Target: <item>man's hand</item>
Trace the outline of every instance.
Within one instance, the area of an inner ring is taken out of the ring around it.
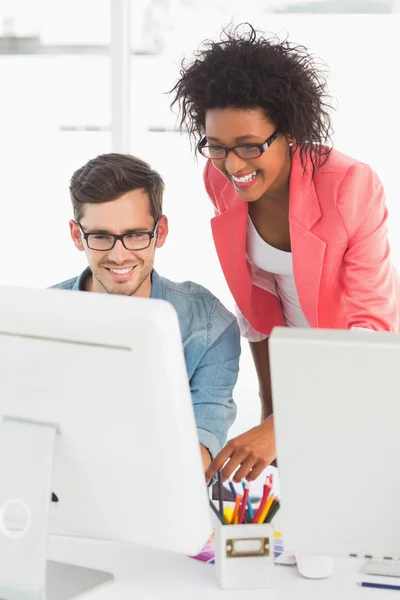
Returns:
[[[276,452],[273,415],[272,415],[259,425],[253,428],[237,437],[230,440],[211,463],[206,471],[206,481],[209,482],[213,476],[218,470],[222,469],[222,477],[223,481],[227,480],[238,467],[233,480],[239,483],[244,477],[249,481],[255,480],[267,466],[271,464],[276,457]]]
[[[200,447],[203,464],[204,470],[205,472],[207,468],[208,468],[211,462],[211,457],[210,453],[206,447],[201,444],[200,443]]]

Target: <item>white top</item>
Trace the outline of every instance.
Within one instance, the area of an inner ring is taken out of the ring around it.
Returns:
[[[278,249],[265,242],[258,233],[252,221],[249,216],[247,228],[247,242],[246,247],[248,259],[252,265],[253,271],[253,284],[277,296],[280,300],[286,326],[293,327],[305,327],[309,326],[300,306],[293,273],[292,254]],[[236,312],[240,329],[243,336],[253,342],[261,341],[269,336],[255,331],[236,306]]]

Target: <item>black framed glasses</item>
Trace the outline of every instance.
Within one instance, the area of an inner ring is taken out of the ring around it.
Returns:
[[[125,249],[133,251],[143,250],[149,247],[156,233],[156,229],[159,221],[157,220],[152,231],[133,231],[118,235],[105,232],[86,232],[78,221],[77,223],[89,249],[97,251],[108,251],[115,247],[117,240],[121,241]]]
[[[208,145],[205,137],[200,141],[197,147],[198,151],[205,157],[211,159],[222,159],[227,156],[228,152],[232,151],[239,157],[245,159],[251,159],[260,157],[270,146],[275,141],[281,132],[277,130],[270,136],[269,136],[265,142],[261,144],[246,144],[233,147],[227,147],[215,145]]]

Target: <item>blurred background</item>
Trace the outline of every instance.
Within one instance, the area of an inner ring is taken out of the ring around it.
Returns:
[[[209,222],[214,213],[202,185],[203,158],[194,156],[186,136],[179,133],[167,93],[178,79],[180,60],[191,55],[204,38],[217,38],[223,26],[248,21],[257,29],[281,35],[307,47],[329,65],[329,89],[338,102],[333,118],[335,147],[371,165],[381,178],[386,189],[390,218],[389,224],[394,263],[400,268],[400,211],[396,181],[400,127],[398,112],[398,91],[400,87],[400,0],[131,0],[0,0],[0,185],[3,263],[0,284],[45,287],[78,274],[86,265],[84,256],[76,251],[69,238],[68,221],[72,215],[67,185],[74,170],[99,153],[114,151],[130,152],[145,160],[161,173],[166,183],[165,212],[170,220],[170,235],[166,246],[158,252],[156,269],[162,274],[174,280],[192,279],[206,286],[232,310],[233,302],[219,266],[213,244]],[[243,341],[243,355],[236,397],[239,409],[237,421],[231,431],[232,436],[258,423],[260,414],[256,378],[247,344]]]

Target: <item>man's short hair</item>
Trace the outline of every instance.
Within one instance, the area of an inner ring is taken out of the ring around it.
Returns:
[[[129,191],[143,189],[148,193],[151,213],[156,222],[162,215],[162,203],[164,187],[164,183],[161,177],[156,171],[152,170],[149,164],[131,155],[114,153],[100,155],[89,161],[72,175],[70,183],[70,194],[73,207],[74,218],[78,223],[83,216],[85,204],[110,202],[117,199]]]

